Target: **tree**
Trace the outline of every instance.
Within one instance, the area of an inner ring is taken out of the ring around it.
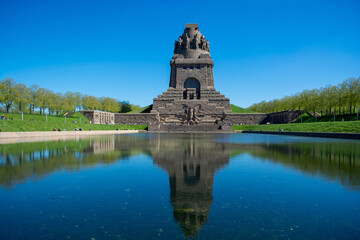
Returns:
[[[292,107],[290,108],[295,109],[301,110],[302,106],[301,105],[300,93],[296,93],[296,94],[292,96]]]
[[[324,90],[325,94],[325,107],[327,108],[326,113],[327,111],[327,115],[331,115],[332,113],[333,107],[334,109],[337,103],[336,96],[338,89],[337,91],[337,86],[333,86],[329,85],[327,86],[326,86]]]
[[[357,106],[356,112],[360,111],[358,110],[360,106],[360,77],[356,79],[357,84],[356,85],[356,91],[355,102],[356,108]]]
[[[39,86],[37,85],[31,85],[29,89],[29,102],[30,102],[29,106],[30,110],[30,114],[34,112],[35,112],[35,106],[37,106],[38,102],[38,92]]]
[[[312,111],[315,118],[317,115],[317,111],[319,108],[320,103],[319,96],[319,90],[315,89],[313,89],[308,92],[309,96],[307,107],[308,111]]]
[[[65,108],[63,104],[63,99],[64,97],[62,93],[56,93],[54,97],[55,102],[54,107],[57,116],[64,111],[65,111]]]
[[[82,94],[80,92],[76,92],[74,93],[75,107],[75,112],[77,107],[78,110],[80,110],[82,105],[83,105],[82,101],[83,99]]]
[[[318,91],[318,105],[320,112],[321,115],[323,115],[323,114],[326,110],[326,101],[327,89],[325,88],[320,88]]]
[[[15,87],[16,82],[11,78],[6,78],[0,82],[0,89],[2,101],[5,105],[6,109],[6,112],[9,112],[12,105],[16,98],[16,94]]]
[[[48,94],[48,99],[47,104],[49,115],[53,115],[56,110],[56,108],[58,105],[58,95],[56,94],[52,91],[48,91],[47,96]]]
[[[104,111],[114,112],[118,112],[120,110],[119,105],[116,99],[111,98],[107,97],[103,97],[101,98],[100,99],[101,105],[102,105],[101,109]]]
[[[93,96],[84,95],[82,99],[83,105],[83,109],[88,110],[98,110],[102,108],[101,104],[98,98],[97,98]]]
[[[131,107],[129,102],[127,101],[121,101],[121,113],[131,112],[129,111],[131,111]]]
[[[352,114],[352,112],[355,112],[355,107],[357,100],[357,91],[359,83],[358,82],[355,78],[349,78],[344,81],[344,82],[340,84],[342,89],[343,89],[344,98],[349,110],[349,113]]]
[[[338,113],[340,116],[341,112],[341,108],[343,108],[343,113],[345,113],[346,93],[345,95],[346,90],[345,85],[346,84],[339,84],[337,88],[336,89],[335,97],[336,99],[336,104],[338,108]]]
[[[23,110],[24,106],[28,103],[30,96],[30,92],[26,85],[21,83],[19,83],[14,86],[15,90],[16,98],[16,100],[15,100],[18,106],[18,109],[20,113],[24,111]]]
[[[310,99],[310,92],[307,88],[306,90],[304,90],[300,93],[299,98],[300,96],[300,103],[301,109],[305,110],[306,111],[310,111],[310,101],[309,103]]]
[[[51,91],[47,89],[43,88],[39,88],[37,92],[38,102],[40,110],[40,115],[45,113],[45,109],[49,104],[50,99],[49,98]]]
[[[75,111],[76,97],[74,93],[67,91],[69,92],[66,92],[63,99],[63,103],[66,111]]]
[[[330,115],[334,112],[340,114],[351,113],[349,114],[355,113],[358,106],[360,106],[360,78],[348,78],[336,86],[327,85],[326,87],[318,89],[308,90],[304,90],[300,93],[290,96],[285,96],[279,100],[275,99],[268,102],[262,101],[262,102],[251,105],[248,109],[259,112],[269,113],[270,112],[294,109],[303,110],[310,112],[320,111],[321,115],[325,114]],[[339,111],[336,111],[337,107]]]

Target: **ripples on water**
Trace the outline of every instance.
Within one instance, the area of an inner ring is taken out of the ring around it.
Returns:
[[[0,144],[0,239],[182,239],[186,238],[215,239],[356,239],[360,234],[360,142],[356,141],[298,137],[239,134],[136,134],[132,135],[112,135],[71,140],[63,140],[34,143]]]

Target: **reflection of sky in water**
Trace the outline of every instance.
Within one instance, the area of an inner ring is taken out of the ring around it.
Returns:
[[[232,135],[227,135],[222,137],[220,136],[217,140],[217,141],[222,142],[226,142],[246,144],[263,143],[269,144],[280,143],[303,142],[311,142],[318,143],[326,141],[324,142],[355,142],[352,140],[343,139],[325,138],[320,138],[314,137],[314,138],[298,136],[273,135],[269,134],[230,134]]]
[[[248,134],[137,134],[130,135],[94,137],[80,141],[65,141],[1,145],[0,182],[0,239],[180,239],[196,237],[200,239],[354,239],[360,235],[360,149],[358,141]]]

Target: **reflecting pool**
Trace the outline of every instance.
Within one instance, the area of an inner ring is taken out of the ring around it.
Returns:
[[[0,239],[86,239],[90,240],[109,239],[300,239],[358,239],[360,235],[360,141],[284,136],[248,134],[145,134],[111,135],[74,139],[0,145]]]

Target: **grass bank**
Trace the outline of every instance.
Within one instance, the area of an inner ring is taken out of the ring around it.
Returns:
[[[152,109],[153,104],[152,106],[152,104],[138,109],[133,110],[129,112],[126,112],[131,114],[134,113],[150,113],[150,112]]]
[[[334,122],[334,116],[320,116],[315,119],[316,118],[312,116],[307,113],[305,113],[299,118],[298,118],[296,122],[299,123],[321,122]],[[356,121],[357,119],[357,115],[355,114],[346,114],[342,115],[336,115],[335,117],[335,121]]]
[[[256,112],[240,107],[233,104],[231,104],[231,109],[233,113],[256,113]]]
[[[360,121],[350,121],[346,122],[327,122],[305,123],[282,124],[262,125],[234,125],[233,128],[235,130],[247,130],[262,131],[260,130],[267,131],[279,131],[280,128],[284,131],[301,132],[327,132],[350,133],[360,133]]]
[[[71,131],[77,128],[81,128],[85,131],[92,130],[114,130],[118,129],[123,130],[144,130],[148,127],[145,125],[116,125],[94,124],[90,124],[88,119],[79,113],[74,113],[71,117],[67,117],[65,123],[65,117],[47,116],[47,122],[46,120],[46,116],[42,115],[28,114],[23,114],[23,120],[21,120],[21,114],[9,113],[1,113],[1,117],[4,114],[7,120],[0,120],[0,128],[2,132],[15,132],[38,131],[52,131],[54,128],[64,130]]]

